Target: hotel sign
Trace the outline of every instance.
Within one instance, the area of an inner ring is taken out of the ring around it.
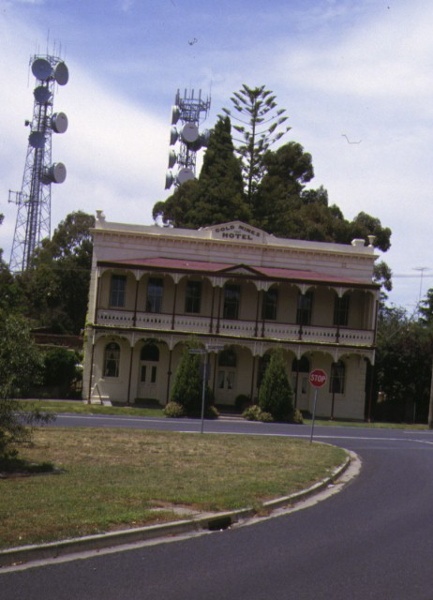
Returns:
[[[214,227],[213,229],[213,237],[230,240],[249,241],[259,241],[263,234],[263,232],[245,224],[241,223],[230,223]]]

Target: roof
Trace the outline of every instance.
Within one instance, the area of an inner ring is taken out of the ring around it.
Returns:
[[[236,275],[238,277],[245,277],[259,279],[286,280],[301,282],[317,282],[368,287],[370,286],[363,281],[341,276],[337,276],[321,272],[305,269],[291,269],[254,265],[248,265],[236,263],[224,263],[209,261],[199,261],[161,257],[142,258],[108,261],[98,261],[98,266],[105,266],[129,268],[143,268],[160,271],[208,274],[212,274],[224,276]],[[371,288],[379,285],[371,283]]]

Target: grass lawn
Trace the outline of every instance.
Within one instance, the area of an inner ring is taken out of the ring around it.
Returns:
[[[345,451],[331,446],[284,438],[249,436],[198,434],[112,429],[79,429],[37,428],[35,432],[33,445],[20,451],[22,457],[35,462],[51,462],[62,470],[59,474],[48,474],[0,479],[0,549],[44,542],[185,518],[172,511],[174,507],[188,507],[205,511],[220,511],[251,506],[259,508],[261,502],[297,491],[323,478],[345,460]]]
[[[25,406],[35,406],[42,411],[56,414],[61,413],[84,414],[106,414],[104,415],[155,417],[164,417],[163,408],[147,408],[133,405],[129,406],[124,405],[118,406],[108,406],[97,404],[87,404],[80,400],[20,400],[19,402]]]

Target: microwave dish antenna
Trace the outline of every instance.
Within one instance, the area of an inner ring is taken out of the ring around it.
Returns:
[[[178,186],[196,177],[196,156],[197,152],[208,145],[209,131],[205,130],[201,135],[200,130],[200,125],[209,113],[211,101],[209,97],[204,100],[200,90],[197,97],[194,90],[185,90],[182,97],[178,89],[175,99],[175,103],[171,109],[170,146],[177,146],[170,151],[168,165],[170,170],[167,172],[165,189],[169,189],[173,184]],[[178,167],[178,172],[170,171],[176,163]]]
[[[25,125],[30,127],[25,165],[21,191],[17,192],[9,191],[9,202],[15,203],[18,207],[9,267],[12,272],[23,272],[30,267],[33,254],[43,239],[51,236],[51,183],[61,184],[66,180],[66,167],[62,162],[52,162],[52,133],[60,134],[65,133],[68,127],[68,119],[64,112],[53,112],[53,104],[56,85],[65,86],[69,79],[69,71],[63,60],[57,56],[47,55],[45,56],[32,56],[30,63],[32,73],[36,79],[34,93],[33,119],[25,121]]]

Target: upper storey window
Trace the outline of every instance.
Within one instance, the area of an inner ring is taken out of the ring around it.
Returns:
[[[201,301],[202,289],[202,285],[200,281],[188,281],[186,286],[185,305],[185,313],[200,313]]]
[[[156,278],[150,277],[148,283],[147,291],[146,310],[147,312],[156,313],[160,313],[162,310],[163,286],[163,280],[160,278]]]
[[[125,307],[126,285],[126,276],[113,274],[111,278],[110,295],[110,307]]]
[[[224,288],[224,297],[223,318],[230,319],[238,319],[239,312],[240,298],[240,285],[228,284]]]
[[[334,311],[334,325],[339,326],[348,326],[349,310],[349,305],[350,297],[347,293],[344,296],[335,298]]]
[[[262,312],[262,318],[265,320],[276,320],[277,316],[278,291],[276,288],[272,288],[265,292],[263,303]]]
[[[310,325],[311,323],[312,312],[313,300],[313,293],[310,291],[305,294],[299,294],[298,298],[297,311],[297,317],[296,322],[300,325]]]

